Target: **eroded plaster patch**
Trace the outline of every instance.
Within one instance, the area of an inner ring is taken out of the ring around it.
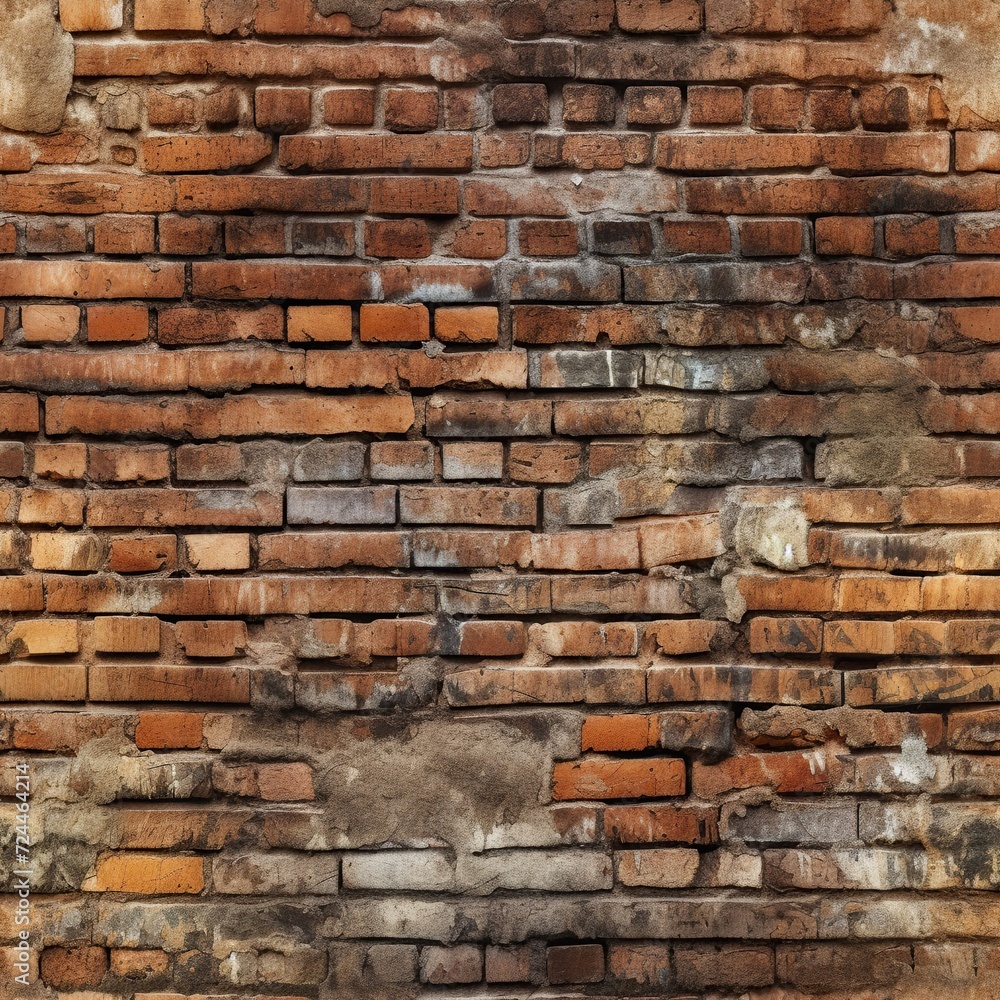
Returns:
[[[939,76],[942,92],[949,109],[952,123],[960,127],[972,127],[1000,123],[1000,49],[997,44],[1000,33],[1000,0],[963,0],[962,4],[939,0],[897,0],[894,16],[883,39],[884,55],[880,69],[890,73]]]
[[[21,132],[54,133],[62,123],[73,76],[74,50],[71,36],[64,31],[56,18],[51,0],[0,0],[0,127]]]

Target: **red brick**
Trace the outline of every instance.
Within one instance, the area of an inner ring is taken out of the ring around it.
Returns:
[[[492,93],[493,119],[499,124],[526,123],[546,123],[549,118],[549,101],[547,87],[543,84],[500,84],[495,87]]]
[[[457,179],[445,177],[380,177],[372,179],[371,202],[371,211],[376,214],[391,215],[457,215],[459,210],[459,187]]]
[[[314,797],[312,769],[304,762],[246,765],[217,765],[213,770],[213,783],[221,793],[278,802],[311,801]]]
[[[254,309],[181,307],[161,310],[157,313],[158,341],[161,345],[222,343],[232,341],[267,340],[273,341],[283,339],[284,318],[282,310],[275,305]]]
[[[827,132],[853,129],[857,123],[857,116],[852,90],[846,87],[813,89],[809,96],[809,115],[810,127],[816,132]]]
[[[472,146],[471,135],[395,135],[383,137],[364,135],[313,136],[281,136],[279,150],[280,165],[286,169],[341,170],[355,171],[364,170],[446,170],[452,172],[468,171],[472,166]]]
[[[385,92],[384,117],[386,126],[390,131],[407,133],[431,131],[438,126],[439,116],[439,100],[437,90],[394,87]]]
[[[801,753],[743,754],[717,764],[693,763],[691,780],[692,792],[701,798],[709,798],[738,789],[753,788],[771,788],[780,793],[822,793],[837,782],[844,768],[834,754],[812,750]]]
[[[878,30],[883,23],[884,7],[878,0],[856,0],[834,6],[809,0],[799,0],[763,5],[744,0],[706,0],[706,29],[713,33],[756,34],[760,35],[795,33],[823,35],[863,35]]]
[[[25,242],[28,253],[84,253],[87,248],[87,239],[86,228],[82,220],[73,219],[64,221],[60,220],[32,219],[27,223],[25,231]]]
[[[655,798],[683,795],[686,789],[685,762],[681,759],[659,760],[598,759],[593,758],[576,762],[556,764],[553,774],[553,798],[557,800],[592,799],[607,801],[618,799]]]
[[[617,0],[616,6],[618,23],[622,30],[632,33],[657,33],[696,32],[701,29],[702,19],[701,4],[696,0]]]
[[[311,120],[311,91],[304,87],[258,87],[254,94],[255,121],[258,128],[279,132],[296,131],[309,125]]]
[[[909,92],[906,87],[900,86],[890,87],[880,86],[867,87],[862,90],[860,104],[861,118],[865,127],[880,130],[902,128],[906,128],[910,121],[910,111]]]
[[[396,221],[380,220],[368,221],[365,225],[365,251],[368,256],[380,258],[425,258],[431,255],[431,240],[426,221],[410,219]]]
[[[324,91],[324,122],[333,125],[372,125],[375,119],[376,91],[371,88],[362,88],[342,87]]]
[[[689,117],[693,125],[720,125],[739,124],[743,118],[743,92],[739,87],[713,86],[693,86],[688,88]]]
[[[742,254],[749,257],[768,256],[797,256],[801,253],[803,244],[802,224],[798,221],[764,220],[746,220],[739,223],[739,235]]]
[[[563,87],[563,118],[565,122],[590,124],[599,123],[612,123],[615,119],[617,100],[617,93],[612,86],[580,84]]]
[[[173,255],[205,255],[218,250],[221,245],[221,220],[209,217],[191,216],[161,216],[158,222],[159,236],[159,248],[162,253]]]
[[[164,570],[171,571],[177,568],[177,539],[172,534],[142,538],[116,538],[111,543],[108,561],[108,569],[113,572],[122,573],[146,573]]]
[[[214,136],[168,136],[142,139],[140,146],[144,168],[153,173],[197,173],[243,166],[251,166],[266,158],[271,153],[272,141],[270,137],[255,133],[238,135]]]
[[[680,89],[674,87],[627,87],[625,93],[626,118],[629,125],[675,125],[681,120],[683,105]]]
[[[155,220],[151,217],[126,217],[102,218],[94,223],[94,251],[99,254],[126,255],[142,255],[154,253],[155,248]]]
[[[928,218],[912,217],[897,217],[887,219],[885,223],[885,247],[888,255],[898,257],[909,257],[939,254],[941,248],[941,236],[939,219],[932,217]]]
[[[242,218],[237,217],[227,219],[225,225],[225,248],[228,254],[243,256],[263,255],[268,256],[283,256],[286,251],[286,232],[284,220],[279,218],[257,217]]]
[[[731,249],[732,238],[728,222],[724,219],[690,219],[686,220],[667,218],[663,224],[664,249],[669,253],[681,254],[688,253],[709,255],[716,254],[728,254]]]
[[[624,844],[643,843],[662,843],[666,842],[705,845],[717,843],[719,835],[717,821],[719,811],[714,807],[648,806],[613,806],[604,811],[604,830],[606,836]]]
[[[497,132],[480,135],[480,164],[484,169],[521,166],[528,162],[530,154],[530,135],[526,132]]]
[[[548,979],[551,984],[591,983],[600,982],[604,979],[605,969],[604,950],[600,944],[581,944],[549,947],[546,953]]]
[[[802,128],[805,123],[807,91],[805,89],[785,86],[761,86],[752,89],[750,95],[750,123],[757,128],[777,130],[792,130]]]
[[[874,251],[874,222],[870,218],[851,216],[817,218],[815,225],[816,253],[823,255],[873,256]]]
[[[77,947],[48,947],[42,951],[40,961],[40,973],[42,981],[51,988],[67,991],[98,987],[101,983],[109,968],[108,952],[105,948],[97,946],[81,946]]]

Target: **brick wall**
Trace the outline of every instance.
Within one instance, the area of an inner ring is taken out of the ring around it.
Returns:
[[[827,0],[60,0],[18,0],[0,28],[0,305],[0,700],[2,862],[7,877],[14,858],[16,763],[32,771],[31,984],[16,996],[81,1000],[389,1000],[605,996],[770,1000],[986,1000],[1000,995],[997,802],[1000,791],[1000,545],[1000,353],[1000,149],[988,76],[955,70],[955,38],[980,53],[992,14],[980,4]],[[11,996],[19,930],[11,875],[0,912],[0,995]]]

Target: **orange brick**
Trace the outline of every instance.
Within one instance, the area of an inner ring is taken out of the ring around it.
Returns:
[[[352,338],[352,311],[350,306],[293,306],[288,308],[287,323],[289,342],[350,342]]]
[[[160,648],[160,623],[158,619],[147,617],[137,617],[101,616],[93,620],[93,643],[97,652],[118,654],[131,653],[158,653]]]
[[[200,572],[211,572],[231,570],[248,570],[250,566],[250,534],[213,534],[190,535],[185,538],[188,560],[192,567]]]
[[[147,307],[127,305],[103,306],[94,305],[87,309],[87,338],[89,342],[144,342],[149,336],[149,311]]]
[[[775,653],[809,655],[821,653],[823,646],[823,624],[820,619],[792,617],[786,618],[773,618],[756,616],[750,621],[750,643],[751,653]]]
[[[439,340],[451,343],[497,343],[499,332],[499,312],[496,307],[485,306],[481,307],[447,307],[436,309],[434,317],[434,336]]]
[[[823,645],[827,652],[837,654],[880,655],[892,655],[895,648],[895,636],[892,622],[868,621],[840,621],[825,623]]]
[[[227,621],[203,622],[187,621],[178,623],[176,629],[179,643],[189,657],[218,658],[232,658],[242,654],[246,650],[247,638],[247,627],[244,621]]]
[[[152,949],[136,949],[112,948],[110,954],[110,970],[115,975],[139,981],[160,976],[167,972],[170,965],[170,957],[166,952]]]
[[[123,0],[59,0],[59,14],[62,27],[68,32],[101,31],[111,31],[121,28],[123,24]]]
[[[53,665],[33,664],[0,664],[0,701],[47,702],[83,702],[87,697],[87,668],[83,666],[62,664]]]
[[[95,874],[84,879],[81,887],[84,891],[99,892],[121,892],[139,895],[181,894],[200,894],[205,886],[203,858],[174,855],[168,856],[135,852],[124,852],[105,856],[98,860]]]
[[[9,654],[15,658],[71,654],[79,651],[79,625],[77,621],[61,620],[17,621],[6,635],[4,642]]]
[[[156,445],[142,447],[111,445],[91,445],[88,450],[88,476],[97,482],[143,483],[167,479],[170,475],[170,453],[168,448]]]
[[[165,31],[176,30],[199,31],[204,29],[205,13],[202,4],[196,0],[136,0],[134,17],[136,31]]]
[[[154,253],[155,247],[155,220],[151,217],[105,217],[94,223],[94,252],[101,254],[124,255],[142,255]]]
[[[606,752],[623,751],[641,751],[657,744],[659,737],[659,717],[654,715],[601,715],[588,717],[584,721],[582,729],[582,749]]]
[[[679,656],[710,651],[720,631],[719,623],[710,621],[688,620],[673,620],[669,621],[648,623],[645,627],[645,634],[654,638],[657,651],[670,656]]]
[[[221,665],[206,667],[139,666],[98,663],[89,667],[89,694],[92,700],[100,702],[189,702],[247,704],[250,700],[250,674],[245,668],[228,668]]]
[[[529,631],[531,644],[549,656],[599,658],[605,657],[634,656],[637,651],[636,625],[628,622],[612,622],[606,623],[569,621],[532,624]]]
[[[34,450],[34,467],[35,475],[44,478],[60,480],[80,480],[86,475],[88,448],[83,444],[38,444]]]
[[[553,773],[553,799],[558,800],[606,800],[644,798],[655,798],[683,795],[686,788],[686,763],[680,759],[593,759],[556,764]]]
[[[55,342],[62,343],[74,340],[79,330],[81,310],[78,306],[64,305],[36,305],[22,307],[22,325],[25,342]]]
[[[366,342],[393,342],[424,341],[430,339],[430,317],[427,307],[423,305],[366,304],[361,306],[360,315],[361,341]]]
[[[139,716],[135,734],[136,746],[140,749],[180,749],[200,747],[203,736],[203,716],[199,714],[178,712],[142,712]]]

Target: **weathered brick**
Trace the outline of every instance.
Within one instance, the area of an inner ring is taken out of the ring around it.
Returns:
[[[177,857],[165,858],[155,854],[124,853],[105,857],[98,862],[95,876],[84,881],[82,888],[86,891],[104,892],[109,891],[134,893],[140,895],[185,894],[198,894],[204,887],[203,859],[193,857]]]
[[[465,135],[396,135],[384,137],[351,134],[343,136],[282,136],[279,145],[280,166],[290,170],[305,169],[320,171],[347,170],[393,170],[404,169],[445,170],[453,172],[468,171],[472,166],[472,137]],[[268,154],[255,146],[247,154],[248,158],[260,152],[258,159]],[[202,163],[198,169],[206,169]]]
[[[686,783],[683,760],[603,760],[594,758],[576,762],[556,765],[553,777],[553,797],[558,800],[575,799],[597,799],[604,800],[646,798],[660,798],[684,794]]]
[[[200,439],[244,436],[248,434],[342,434],[371,429],[382,433],[405,432],[413,422],[413,407],[409,397],[395,397],[391,400],[359,397],[350,399],[273,397],[262,405],[263,397],[232,396],[222,399],[166,400],[163,405],[123,399],[96,399],[84,397],[51,397],[47,406],[46,427],[49,434],[126,432],[159,435],[182,439],[190,435]]]
[[[258,128],[282,132],[296,131],[309,125],[311,120],[311,93],[308,88],[286,87],[258,87],[254,94],[255,121]]]
[[[492,92],[492,107],[494,120],[499,124],[526,123],[546,123],[549,117],[549,99],[547,89],[544,84],[499,84]]]

